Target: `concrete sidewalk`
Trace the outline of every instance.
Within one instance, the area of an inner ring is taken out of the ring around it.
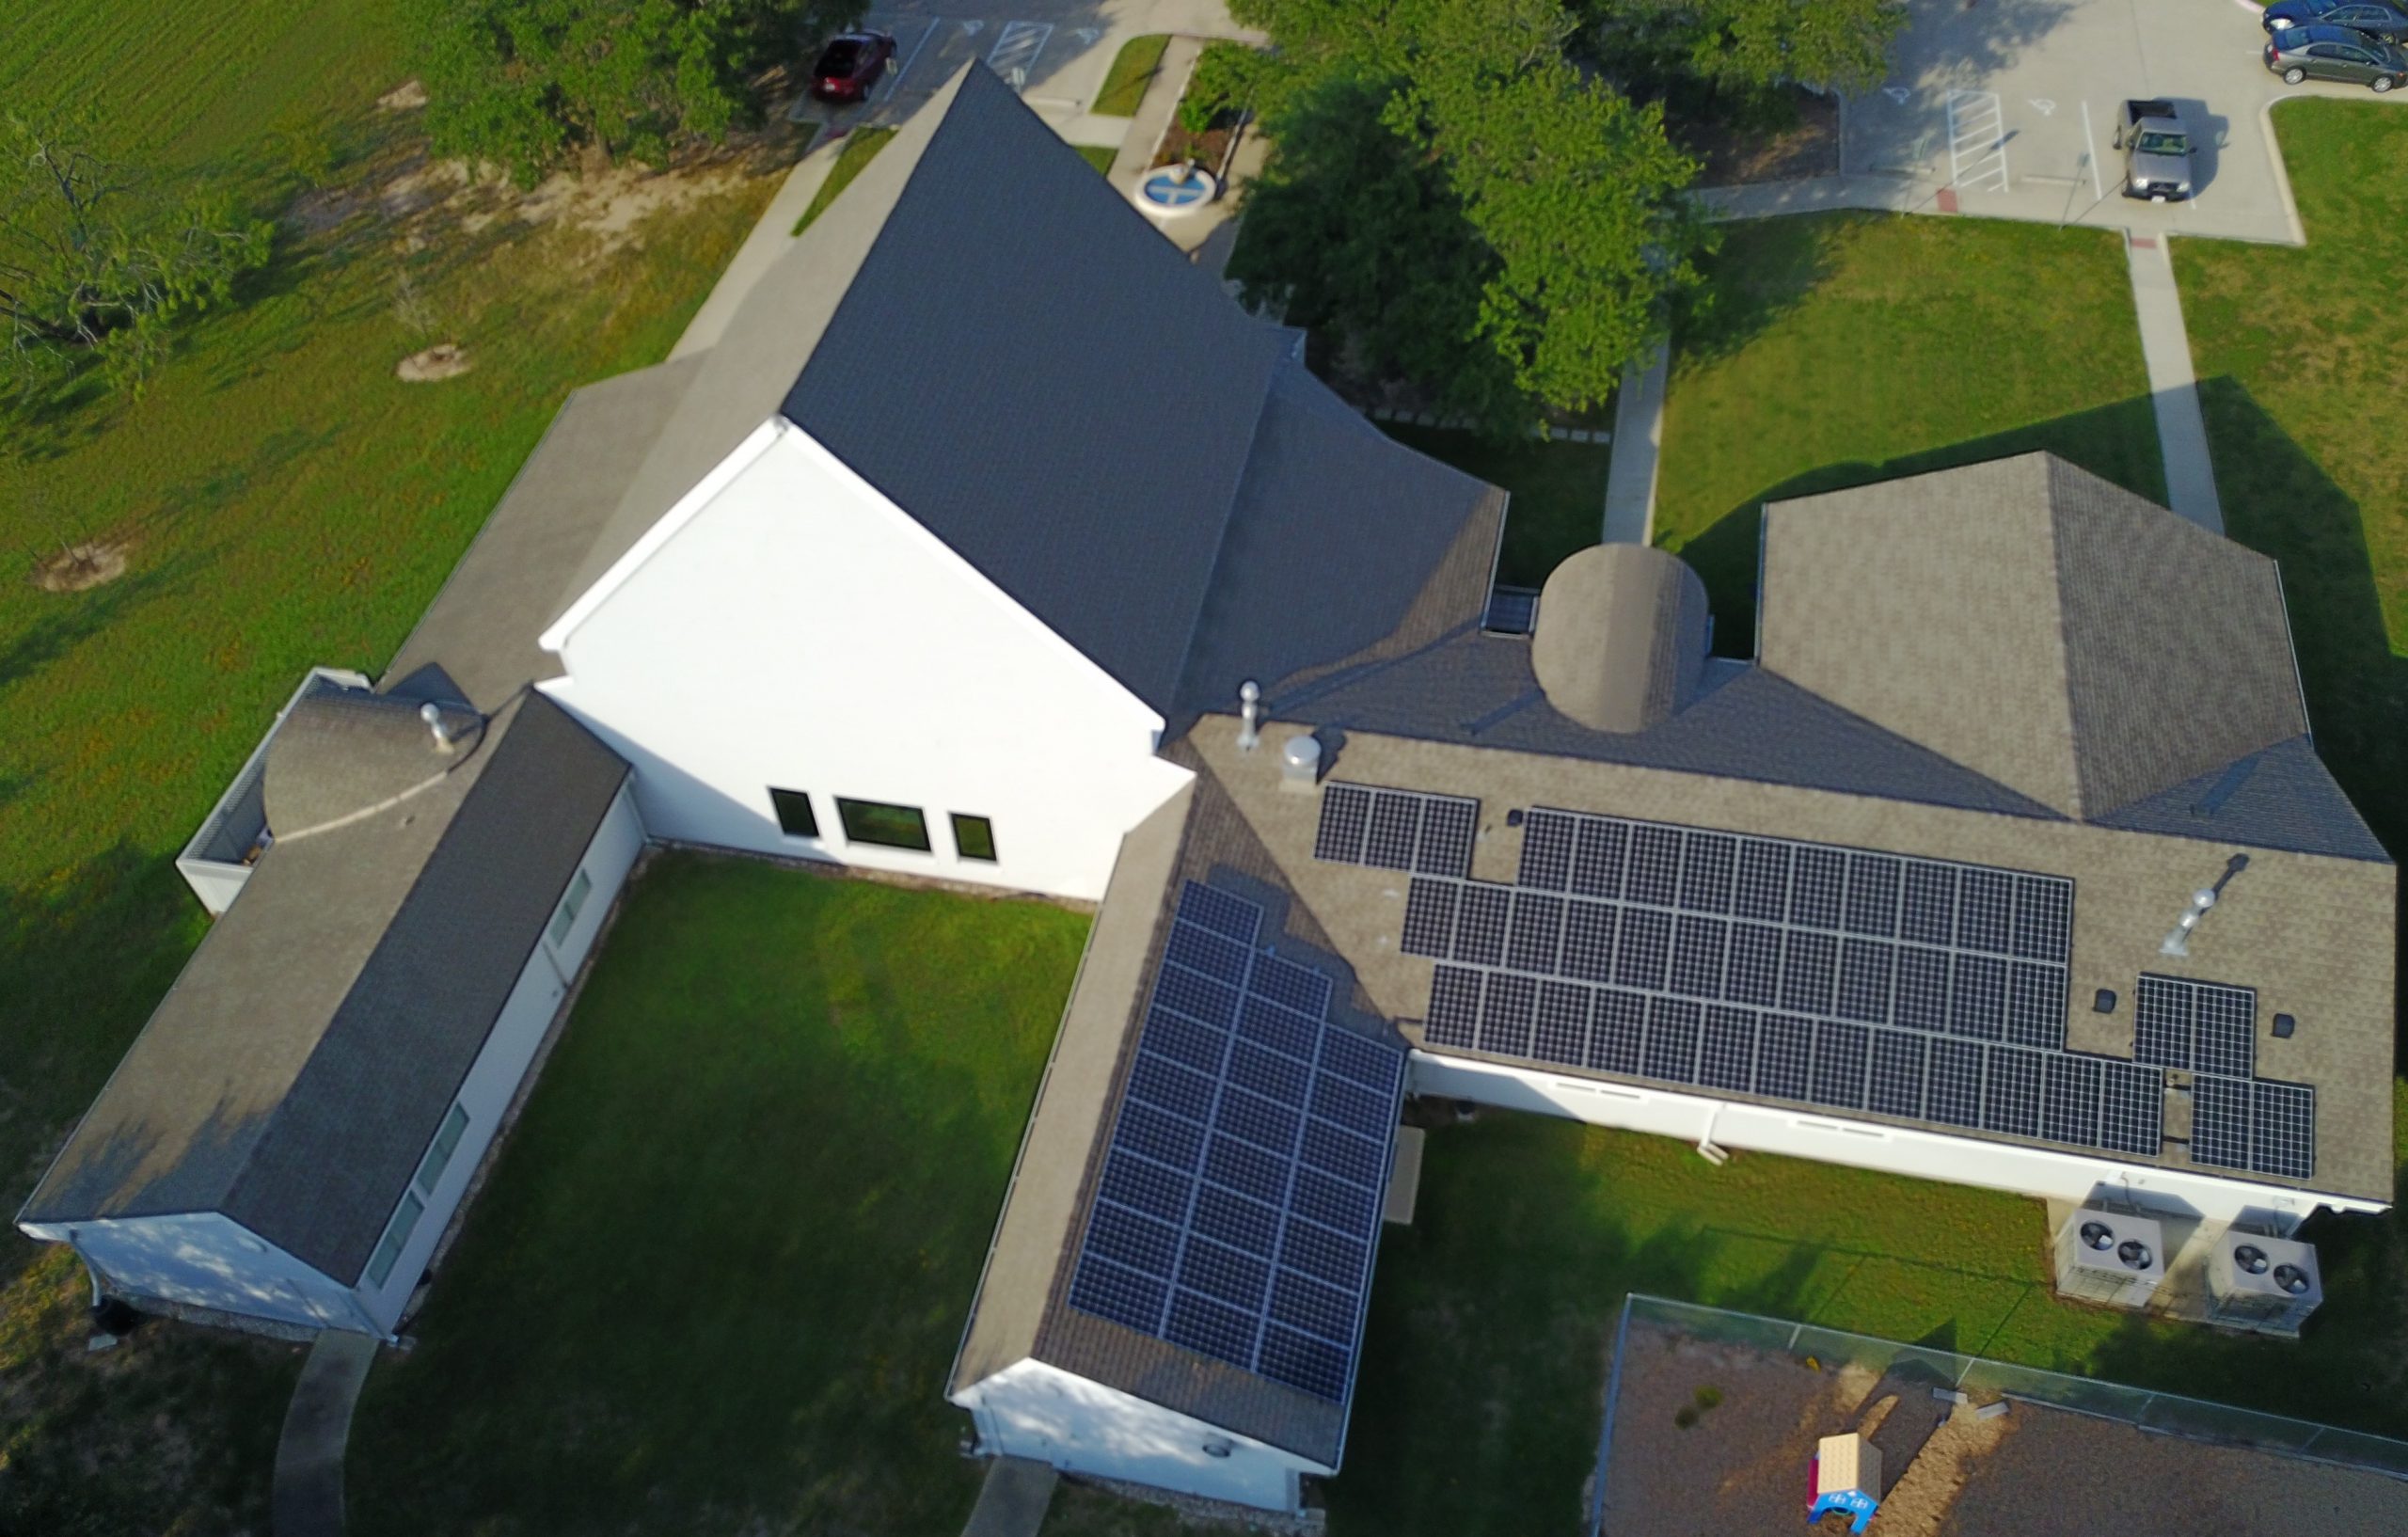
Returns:
[[[673,359],[709,348],[721,338],[741,301],[774,260],[793,243],[793,228],[829,176],[850,135],[830,137],[824,133],[791,169],[768,207],[728,264],[668,357]]]
[[[274,1537],[341,1537],[345,1521],[342,1469],[353,1410],[379,1345],[372,1337],[329,1329],[317,1338],[303,1367],[283,1425],[275,1466],[271,1508]]]
[[[1602,542],[1651,543],[1669,363],[1669,346],[1659,343],[1646,366],[1626,369],[1617,397],[1612,455],[1608,467],[1604,504]]]
[[[1056,1469],[1045,1464],[1016,1457],[998,1457],[993,1461],[964,1530],[964,1537],[1038,1537],[1059,1478]]]
[[[2126,243],[2130,274],[2164,466],[2168,503],[2174,512],[2220,534],[2224,527],[2183,315],[2168,251],[2168,237],[2128,233]]]

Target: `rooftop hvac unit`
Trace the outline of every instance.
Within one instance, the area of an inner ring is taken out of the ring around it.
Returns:
[[[2304,1243],[2233,1229],[2223,1233],[2210,1257],[2208,1277],[2210,1305],[2215,1321],[2258,1327],[2271,1326],[2295,1331],[2323,1300],[2314,1246]]]
[[[2058,1233],[2055,1245],[2056,1289],[2061,1295],[2115,1307],[2137,1309],[2147,1306],[2164,1277],[2167,1256],[2161,1224],[2147,1217],[2099,1209],[2085,1208],[2073,1212]]]

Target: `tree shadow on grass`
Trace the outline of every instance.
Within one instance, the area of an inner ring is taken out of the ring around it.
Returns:
[[[161,563],[84,592],[55,594],[55,607],[18,633],[0,641],[0,690],[26,678],[70,654],[79,645],[155,599],[181,592],[215,559],[214,550],[179,550]]]
[[[1701,291],[1682,300],[1671,329],[1684,360],[1713,360],[1735,355],[1801,304],[1835,272],[1835,243],[1848,214],[1837,220],[1827,217],[1780,217],[1735,222],[1720,228],[1721,247],[1701,262],[1705,281]]]

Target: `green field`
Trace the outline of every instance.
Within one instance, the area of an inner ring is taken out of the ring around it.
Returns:
[[[1765,499],[1828,490],[2043,447],[2151,499],[2162,499],[2162,468],[2122,250],[2115,235],[2000,222],[1844,214],[1754,221],[1727,227],[1723,248],[1708,266],[1713,306],[1703,320],[1677,327],[1663,433],[1655,542],[1682,554],[1703,576],[1715,603],[1717,650],[1735,657],[1751,654],[1758,510]]]
[[[417,1351],[379,1362],[356,1419],[347,1491],[356,1532],[957,1532],[974,1497],[979,1469],[956,1454],[964,1421],[941,1395],[1032,1099],[1085,936],[1084,916],[1045,903],[976,899],[691,855],[668,855],[642,877],[416,1332]]]

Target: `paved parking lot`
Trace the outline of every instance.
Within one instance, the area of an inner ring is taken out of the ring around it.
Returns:
[[[2289,242],[2300,238],[2263,116],[2267,105],[2294,93],[2371,98],[2363,87],[2314,84],[2288,87],[2264,69],[2258,9],[2242,0],[1909,0],[1909,18],[1891,75],[1880,87],[1847,103],[1844,171],[1861,177],[1897,177],[1951,187],[1963,213],[2129,226],[2147,231]],[[2120,154],[2111,146],[2115,114],[2123,99],[2161,96],[2176,103],[2191,131],[2199,195],[2193,203],[2151,206],[2119,196]]]

